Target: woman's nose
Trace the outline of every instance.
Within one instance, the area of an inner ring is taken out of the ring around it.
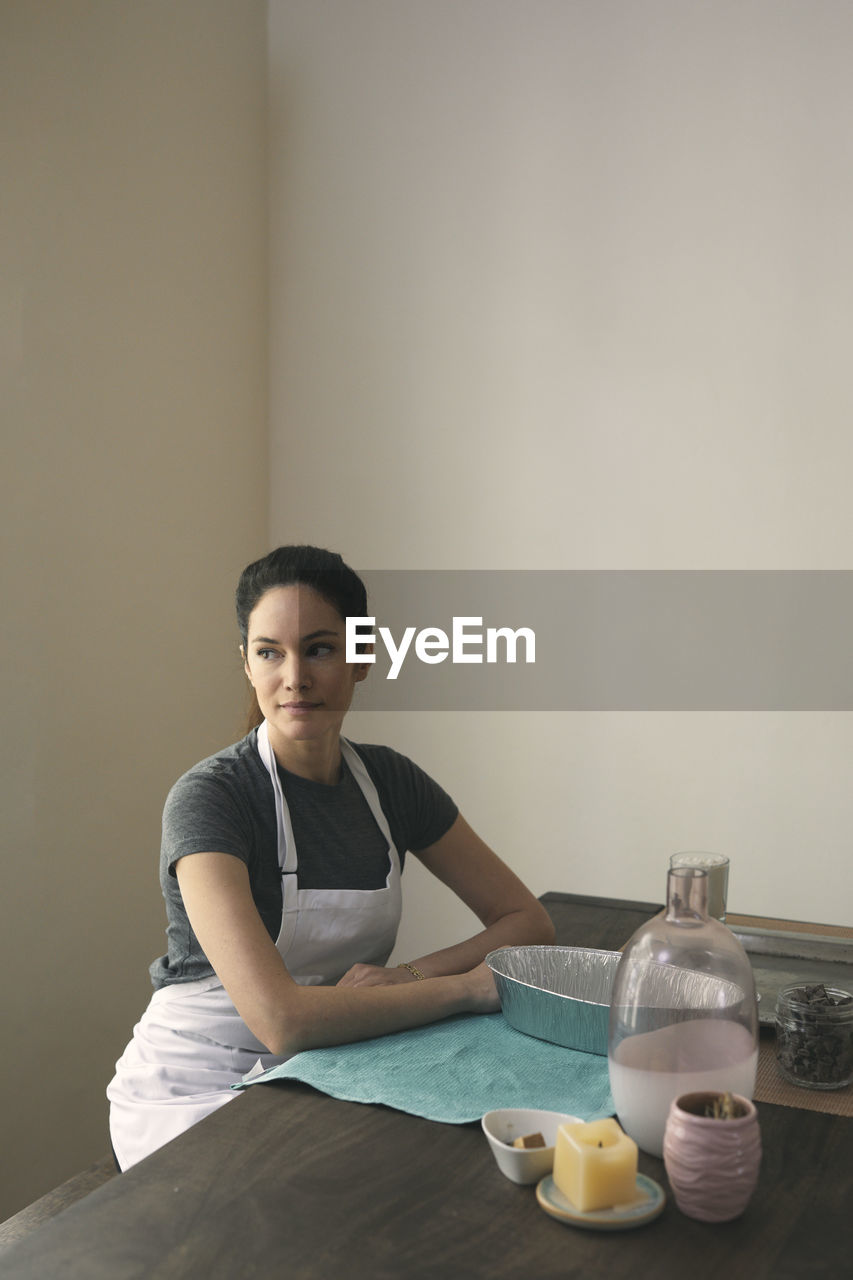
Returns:
[[[287,665],[285,672],[285,679],[286,687],[292,690],[297,691],[306,687],[308,683],[308,678],[305,666],[300,659],[292,659]]]

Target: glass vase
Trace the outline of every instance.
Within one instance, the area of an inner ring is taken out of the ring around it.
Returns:
[[[683,1094],[705,1091],[725,1091],[752,1099],[758,1058],[758,1016],[754,978],[747,954],[729,928],[707,915],[707,872],[698,868],[671,868],[667,880],[667,908],[636,931],[625,947],[615,975],[611,999],[608,1048],[610,1086],[621,1127],[649,1154],[662,1156],[664,1130],[672,1100]]]

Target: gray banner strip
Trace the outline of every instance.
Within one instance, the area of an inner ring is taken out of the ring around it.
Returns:
[[[853,710],[853,571],[526,571],[364,570],[373,627],[363,623],[360,634],[373,630],[377,658],[367,681],[359,686],[358,707],[379,710],[734,710],[764,711]],[[453,621],[466,638],[455,658],[481,656],[481,662],[453,660]],[[518,632],[514,663],[508,660],[507,632]],[[526,661],[531,647],[521,629],[535,634],[535,662]],[[443,661],[430,663],[417,655],[436,656],[446,649]],[[401,647],[407,627],[413,629],[405,655]],[[396,664],[397,678],[387,678]]]

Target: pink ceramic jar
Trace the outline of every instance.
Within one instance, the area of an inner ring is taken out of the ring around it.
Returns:
[[[722,1222],[736,1217],[744,1211],[756,1186],[761,1158],[761,1142],[756,1108],[750,1100],[740,1095],[731,1095],[735,1108],[734,1118],[718,1119],[705,1113],[722,1094],[717,1092],[682,1094],[671,1103],[664,1134],[663,1155],[666,1171],[679,1209],[688,1216],[707,1222]]]

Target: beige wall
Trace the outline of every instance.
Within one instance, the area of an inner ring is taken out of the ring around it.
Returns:
[[[0,316],[3,434],[3,747],[2,952],[3,998],[1,1219],[108,1151],[104,1087],[150,991],[146,965],[164,949],[164,916],[156,881],[160,812],[167,787],[186,766],[239,734],[244,704],[230,599],[239,568],[266,547],[266,254],[265,5],[253,0],[5,0],[0,9],[0,82],[3,171]]]
[[[359,0],[270,0],[272,539],[308,538],[339,549],[362,568],[851,568],[851,386],[846,349],[853,298],[853,183],[850,176],[852,7],[827,2],[636,0]],[[848,715],[789,714],[354,714],[352,736],[394,743],[437,773],[474,823],[535,887],[661,900],[668,853],[683,847],[722,849],[732,857],[730,900],[738,909],[850,923],[853,911],[850,864],[852,718]],[[447,941],[469,921],[412,868],[399,955]]]

